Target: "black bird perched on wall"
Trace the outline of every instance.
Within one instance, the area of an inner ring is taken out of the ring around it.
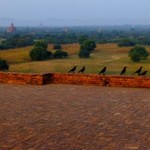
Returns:
[[[142,70],[143,66],[142,66],[132,74],[138,74],[139,76]]]
[[[140,76],[145,76],[146,75],[148,71],[143,71],[143,72],[138,75]]]
[[[85,67],[84,65],[81,69],[81,70],[78,71],[78,73],[84,73],[85,69]]]
[[[125,65],[120,74],[121,75],[125,74],[126,70],[127,67]]]
[[[74,73],[77,67],[78,66],[74,66],[69,72],[68,70],[68,73],[73,72]]]
[[[99,76],[101,74],[105,75],[106,69],[106,67],[105,67],[99,72]]]

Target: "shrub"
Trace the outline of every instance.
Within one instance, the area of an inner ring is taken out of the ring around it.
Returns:
[[[56,50],[53,54],[53,58],[64,58],[68,56],[68,53],[62,50]]]
[[[45,49],[41,47],[37,47],[33,48],[30,52],[30,56],[31,60],[38,61],[39,60],[43,60],[51,58],[52,54],[50,51],[48,51]]]
[[[9,66],[6,61],[7,60],[1,60],[0,58],[0,70],[9,70]]]
[[[84,42],[84,41],[88,40],[87,37],[88,36],[83,35],[81,36],[80,36],[78,41],[81,46]]]
[[[80,58],[89,58],[90,56],[90,52],[89,51],[80,49],[79,54],[78,54]]]
[[[133,48],[129,51],[129,56],[132,61],[137,62],[141,60],[145,60],[149,55],[148,51],[144,48],[146,47],[139,46],[137,46]]]
[[[62,48],[60,44],[55,44],[53,45],[53,49],[57,50],[55,49],[61,49]]]
[[[35,47],[41,47],[47,49],[48,48],[48,44],[43,40],[39,40],[41,41],[37,41],[34,46]]]
[[[38,61],[39,60],[43,60],[51,58],[52,54],[50,51],[47,51],[48,45],[44,40],[40,40],[42,41],[37,41],[35,44],[33,49],[31,50],[29,55],[30,55],[31,60]]]
[[[83,49],[81,50],[93,51],[96,47],[96,43],[95,42],[90,40],[86,40],[86,42],[85,40],[81,46],[80,45],[80,50]]]
[[[131,39],[125,39],[121,40],[118,44],[118,46],[122,47],[135,46],[137,44]]]

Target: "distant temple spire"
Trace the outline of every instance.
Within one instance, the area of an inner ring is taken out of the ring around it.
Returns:
[[[16,31],[16,29],[13,23],[11,23],[10,27],[7,28],[7,33],[11,33]]]

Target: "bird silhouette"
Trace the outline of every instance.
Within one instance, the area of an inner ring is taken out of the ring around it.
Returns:
[[[139,76],[142,70],[143,66],[142,66],[132,74],[138,74]]]
[[[106,69],[106,67],[105,67],[99,72],[99,76],[101,74],[105,75]]]
[[[127,67],[125,65],[120,74],[121,75],[125,74],[126,70]]]
[[[78,66],[74,66],[71,70],[68,71],[68,73],[73,72],[74,73],[77,67]]]
[[[143,71],[143,72],[138,75],[140,76],[145,76],[146,75],[148,71]]]
[[[81,70],[78,71],[78,73],[84,73],[85,69],[85,67],[84,65],[81,69]]]

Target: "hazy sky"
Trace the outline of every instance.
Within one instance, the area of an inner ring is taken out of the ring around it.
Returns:
[[[106,19],[135,19],[139,18],[141,19],[145,18],[150,18],[150,0],[0,0],[0,18],[6,18],[4,17],[26,20],[39,20],[51,18],[62,19],[87,19],[87,20],[103,18]]]

